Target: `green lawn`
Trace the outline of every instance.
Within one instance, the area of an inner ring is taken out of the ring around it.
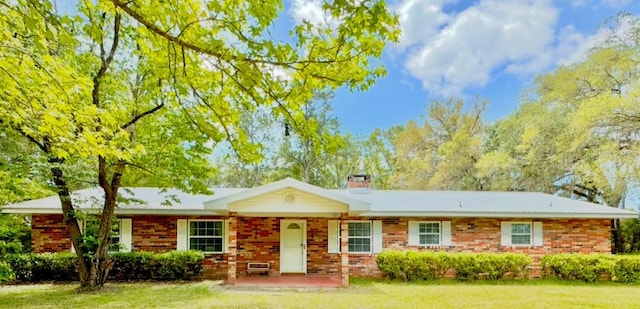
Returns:
[[[292,289],[256,289],[224,287],[215,282],[207,281],[195,283],[175,284],[154,283],[108,284],[102,292],[80,294],[75,292],[76,285],[53,285],[49,284],[13,286],[0,286],[0,308],[146,308],[150,307],[167,308],[435,308],[504,308],[514,306],[521,308],[631,308],[640,305],[640,286],[608,284],[589,285],[546,282],[532,283],[482,283],[466,284],[450,282],[423,284],[410,284],[377,282],[356,284],[349,288],[316,290]]]

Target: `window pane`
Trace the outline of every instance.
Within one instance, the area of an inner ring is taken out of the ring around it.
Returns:
[[[439,235],[420,235],[420,244],[425,245],[438,245],[439,243]]]
[[[217,222],[212,222],[213,224],[213,236],[223,236],[223,222],[221,221],[215,221]]]
[[[349,225],[349,236],[371,236],[370,222],[350,222]]]
[[[190,236],[194,236],[196,235],[198,226],[197,225],[198,222],[192,221],[191,221],[189,225],[189,234]]]
[[[371,239],[369,238],[349,238],[349,252],[371,252]]]
[[[418,232],[423,233],[439,233],[440,228],[440,224],[438,223],[420,223],[419,227],[420,231]]]
[[[530,243],[530,235],[512,235],[512,244],[516,244],[529,245]]]
[[[112,223],[111,233],[112,237],[119,237],[120,233],[120,220],[117,220]]]
[[[512,233],[515,234],[529,234],[530,232],[531,225],[529,224],[512,224]]]
[[[190,240],[190,249],[195,250],[199,250],[205,252],[222,252],[222,238],[205,238],[192,237]]]
[[[111,239],[111,243],[110,243],[108,251],[111,252],[118,252],[120,249],[120,237],[113,237],[112,235]]]

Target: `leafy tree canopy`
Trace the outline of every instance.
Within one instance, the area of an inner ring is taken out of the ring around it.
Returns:
[[[343,86],[353,90],[365,90],[386,71],[375,59],[381,55],[386,42],[398,40],[397,20],[381,0],[328,2],[323,5],[326,22],[318,24],[303,21],[292,26],[285,39],[272,36],[285,9],[282,1],[202,1],[198,0],[132,1],[106,0],[78,1],[76,11],[69,15],[60,13],[51,1],[17,0],[0,3],[0,121],[3,131],[20,136],[38,150],[53,185],[61,200],[66,225],[79,255],[83,258],[80,268],[82,286],[91,288],[103,284],[110,267],[104,258],[108,249],[112,218],[119,189],[122,185],[140,185],[171,186],[194,192],[208,191],[206,180],[215,172],[209,161],[213,146],[223,141],[229,142],[241,160],[251,162],[259,159],[258,145],[254,144],[240,124],[242,115],[264,107],[274,118],[284,118],[299,131],[305,130],[303,105],[320,89],[332,90]],[[98,247],[93,258],[83,252],[82,239],[70,193],[71,189],[96,184],[104,190],[105,197],[98,235]]]

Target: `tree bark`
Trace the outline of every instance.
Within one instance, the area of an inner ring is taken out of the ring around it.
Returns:
[[[624,252],[624,242],[620,219],[615,219],[613,220],[612,221],[613,229],[612,233],[613,239],[612,253],[617,254],[625,253]]]
[[[88,279],[91,269],[91,265],[87,259],[86,247],[82,246],[83,242],[82,233],[80,229],[71,197],[70,191],[66,182],[64,179],[64,173],[60,167],[52,167],[51,170],[53,179],[58,191],[58,195],[60,200],[63,216],[63,221],[69,234],[77,256],[78,271],[81,287],[83,289],[91,285]],[[59,159],[51,159],[50,163],[58,164],[61,163]]]

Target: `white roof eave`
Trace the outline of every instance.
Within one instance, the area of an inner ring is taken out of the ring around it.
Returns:
[[[371,211],[358,214],[358,216],[365,217],[439,217],[478,218],[563,218],[574,218],[597,219],[626,219],[639,218],[639,214],[631,211],[626,212],[604,213],[590,213],[586,212],[559,213],[525,212],[486,212],[458,211],[454,212],[442,211],[395,211],[391,212],[387,211]]]
[[[173,209],[169,207],[165,209],[145,209],[141,208],[123,209],[115,208],[115,214],[118,215],[217,215],[224,216],[228,215],[228,212],[224,213],[211,211],[212,210],[198,209]],[[2,209],[2,213],[27,215],[46,214],[62,214],[61,208],[14,208],[6,207]],[[94,209],[83,209],[81,210],[90,213],[98,213],[102,208],[96,208]]]

